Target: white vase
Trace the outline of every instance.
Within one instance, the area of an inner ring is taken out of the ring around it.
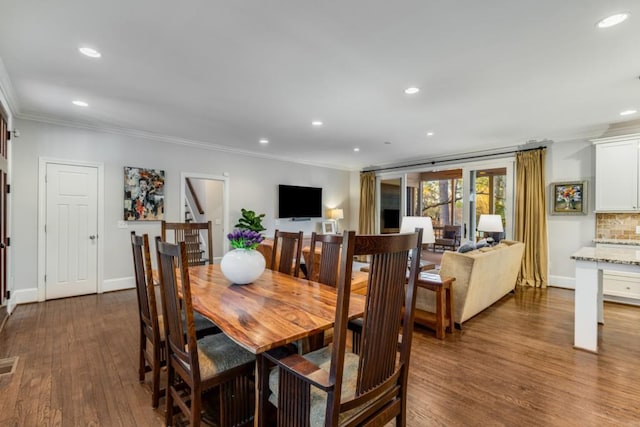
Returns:
[[[221,270],[224,276],[233,283],[242,285],[250,283],[257,279],[264,271],[266,263],[263,255],[259,251],[251,249],[235,249],[226,253],[223,257],[220,264]]]

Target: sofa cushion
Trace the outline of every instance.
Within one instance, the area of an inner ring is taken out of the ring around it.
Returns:
[[[459,253],[465,253],[473,250],[476,249],[476,245],[471,241],[467,240],[461,244],[458,250]]]

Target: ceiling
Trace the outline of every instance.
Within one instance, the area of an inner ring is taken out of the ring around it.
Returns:
[[[16,117],[129,133],[195,145],[201,144],[265,156],[352,170],[452,154],[520,145],[528,141],[548,139],[557,141],[600,136],[609,124],[638,118],[638,114],[620,117],[620,111],[640,108],[640,5],[637,0],[449,0],[378,1],[368,0],[211,1],[100,0],[0,0],[0,74],[0,79]],[[610,29],[596,29],[597,21],[620,10],[632,12],[628,20]],[[102,52],[101,59],[90,59],[78,53],[80,46],[90,46]],[[412,85],[422,89],[417,95],[406,95],[403,90]],[[90,107],[75,107],[71,100],[84,99]],[[322,120],[324,126],[312,127],[311,120]]]

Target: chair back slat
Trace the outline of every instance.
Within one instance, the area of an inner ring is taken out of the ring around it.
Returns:
[[[343,239],[343,235],[320,235],[312,232],[309,255],[309,260],[305,260],[308,267],[308,278],[333,287],[337,287],[340,262],[340,256]],[[315,253],[318,248],[318,243],[320,243],[320,253]],[[320,257],[319,262],[316,262],[316,257]],[[318,270],[316,273],[316,264]]]
[[[297,277],[299,274],[302,250],[303,232],[287,232],[276,230],[275,232],[271,265],[271,269],[285,274],[292,275]]]
[[[199,369],[197,353],[187,349],[196,349],[197,345],[189,279],[188,264],[185,249],[185,243],[173,244],[161,241],[160,237],[156,237],[156,246],[158,254],[158,263],[160,275],[160,283],[162,290],[164,317],[167,339],[171,356],[179,359],[183,364],[186,370],[190,370],[193,377],[199,379]],[[176,272],[179,272],[180,284],[183,295],[182,300],[179,296],[178,282]],[[186,322],[186,332],[184,327],[183,318]]]
[[[135,281],[136,285],[138,306],[141,317],[144,323],[151,326],[151,317],[150,308],[145,271],[143,252],[144,241],[142,236],[137,236],[132,230],[131,235],[131,241],[133,256]]]
[[[408,251],[378,254],[372,256],[366,306],[366,313],[363,320],[363,334],[361,343],[360,362],[357,389],[357,393],[361,394],[376,386],[392,375],[395,370],[398,343],[397,336],[401,322],[404,300]]]
[[[176,223],[162,221],[161,226],[161,237],[162,241],[170,242],[169,235],[172,234],[173,240],[171,243],[177,244],[180,242],[185,242],[186,246],[185,252],[187,256],[188,265],[191,266],[209,264],[213,264],[212,227],[212,221],[197,223],[193,222],[189,223]],[[203,257],[202,245],[206,245],[205,256],[207,257]],[[206,234],[204,242],[202,235]],[[167,233],[172,230],[174,233]]]

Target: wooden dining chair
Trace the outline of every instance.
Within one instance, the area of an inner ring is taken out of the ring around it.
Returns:
[[[133,252],[134,268],[140,324],[139,359],[139,382],[144,382],[146,372],[152,372],[152,408],[158,407],[160,397],[164,395],[164,388],[160,387],[160,368],[166,365],[166,343],[160,325],[157,309],[156,298],[152,275],[148,235],[139,236],[131,231],[131,243]]]
[[[134,268],[140,323],[139,368],[139,382],[144,382],[146,372],[152,372],[152,405],[155,409],[159,403],[159,398],[165,395],[165,389],[160,383],[160,369],[166,365],[166,344],[163,315],[158,313],[158,307],[153,277],[149,242],[147,234],[140,236],[131,231],[131,241],[133,253]],[[197,338],[200,338],[221,332],[217,326],[197,313],[194,317]]]
[[[337,305],[334,328],[334,340],[332,345],[304,355],[293,354],[287,355],[272,351],[265,353],[266,358],[276,364],[276,368],[261,378],[264,384],[268,381],[271,392],[268,400],[277,407],[277,425],[282,426],[341,426],[384,425],[395,418],[397,427],[406,425],[407,386],[415,306],[416,283],[421,249],[421,229],[414,233],[383,235],[357,235],[352,231],[344,233],[341,255]],[[361,353],[357,355],[346,351],[346,335],[350,295],[353,255],[370,255],[371,261],[363,321]],[[407,286],[407,260],[410,253],[412,258]]]
[[[189,266],[212,264],[213,260],[212,229],[212,221],[198,223],[192,222],[188,223],[168,222],[162,221],[161,226],[161,235],[162,241],[171,241],[167,237],[168,231],[173,231],[173,243],[185,242]]]
[[[287,232],[276,230],[274,237],[273,249],[270,269],[297,277],[299,276],[302,251],[303,231],[295,232]]]
[[[174,401],[183,414],[188,418],[190,426],[199,426],[201,421],[202,401],[202,393],[210,389],[218,389],[219,413],[218,426],[241,426],[253,424],[254,410],[254,382],[255,356],[236,344],[223,334],[211,335],[198,340],[196,336],[189,275],[189,269],[185,243],[181,241],[178,245],[162,242],[158,236],[156,242],[165,328],[167,332],[168,359],[167,364],[167,389],[165,423],[168,427],[174,424]],[[183,297],[179,299],[178,277]],[[184,315],[186,322],[181,321]]]

